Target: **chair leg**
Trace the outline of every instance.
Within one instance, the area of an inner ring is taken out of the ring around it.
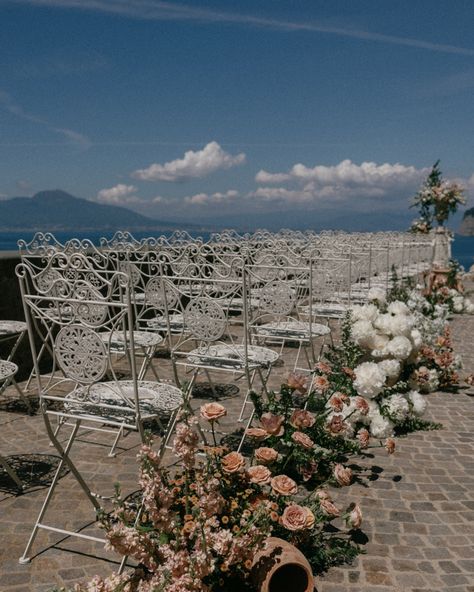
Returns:
[[[11,479],[15,482],[19,490],[23,490],[24,486],[23,482],[22,482],[17,473],[10,465],[6,459],[2,456],[0,454],[0,464],[7,473]]]
[[[28,411],[30,415],[34,414],[34,412],[30,402],[23,391],[19,386],[14,378],[11,379],[13,385],[17,391],[19,395],[22,400],[26,405],[28,409]]]

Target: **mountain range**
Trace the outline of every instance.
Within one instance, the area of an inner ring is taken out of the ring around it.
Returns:
[[[184,227],[182,224],[169,221],[158,221],[135,212],[125,207],[102,204],[73,196],[61,190],[49,190],[36,193],[33,197],[16,197],[0,201],[0,231],[20,230],[25,231],[57,231],[130,230],[171,230]]]

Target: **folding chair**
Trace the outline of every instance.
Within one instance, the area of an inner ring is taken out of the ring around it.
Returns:
[[[61,279],[61,290],[45,294],[38,289],[34,270],[26,263],[20,264],[17,268],[40,397],[40,404],[48,436],[61,457],[60,462],[20,562],[28,562],[31,548],[39,530],[43,529],[65,535],[103,542],[100,538],[49,524],[45,520],[48,507],[55,492],[63,465],[67,466],[91,504],[94,515],[99,506],[97,495],[93,494],[70,454],[81,427],[116,435],[109,455],[113,455],[120,437],[127,431],[137,431],[144,442],[144,423],[152,418],[161,424],[165,440],[169,423],[165,427],[161,420],[170,417],[184,403],[181,391],[170,384],[138,380],[133,341],[133,318],[129,279],[121,272],[101,273],[91,270],[85,258],[72,260],[61,254],[61,269],[66,272],[74,270],[73,279]],[[62,374],[56,381],[43,384],[40,378],[34,335],[35,326],[34,319],[45,320],[46,338],[53,353],[53,372],[59,368]],[[102,335],[105,331],[111,336],[116,332],[122,333],[130,367],[131,380],[120,380],[114,367],[110,344],[106,345]],[[58,439],[59,427],[66,425],[73,427],[65,446]],[[58,393],[58,387],[69,390],[65,396]],[[68,315],[62,316],[61,311],[68,306]],[[94,283],[94,290],[89,286],[92,279]],[[54,265],[53,257],[48,265]],[[89,299],[92,293],[96,299]]]

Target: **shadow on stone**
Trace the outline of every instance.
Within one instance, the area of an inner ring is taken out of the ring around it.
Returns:
[[[40,454],[25,454],[23,455],[12,455],[5,458],[10,466],[17,474],[24,485],[23,491],[19,492],[18,487],[6,472],[0,466],[0,491],[11,493],[27,493],[29,489],[39,487],[46,487],[50,485],[53,479],[60,462],[60,457],[54,455]],[[60,478],[64,477],[69,471],[65,466],[61,468]]]
[[[209,382],[198,382],[193,387],[192,394],[193,398],[217,400],[230,398],[238,396],[240,391],[239,387],[237,385],[220,383],[214,383],[213,388]]]

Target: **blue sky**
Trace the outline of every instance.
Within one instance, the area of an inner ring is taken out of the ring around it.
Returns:
[[[151,0],[0,0],[0,196],[30,195],[42,189],[62,188],[77,196],[127,206],[153,217],[184,220],[264,218],[267,213],[285,212],[285,221],[308,220],[349,211],[361,216],[406,212],[407,205],[429,168],[439,157],[445,177],[461,179],[468,189],[469,206],[474,195],[474,7],[471,0],[406,0],[244,1],[162,2]]]

